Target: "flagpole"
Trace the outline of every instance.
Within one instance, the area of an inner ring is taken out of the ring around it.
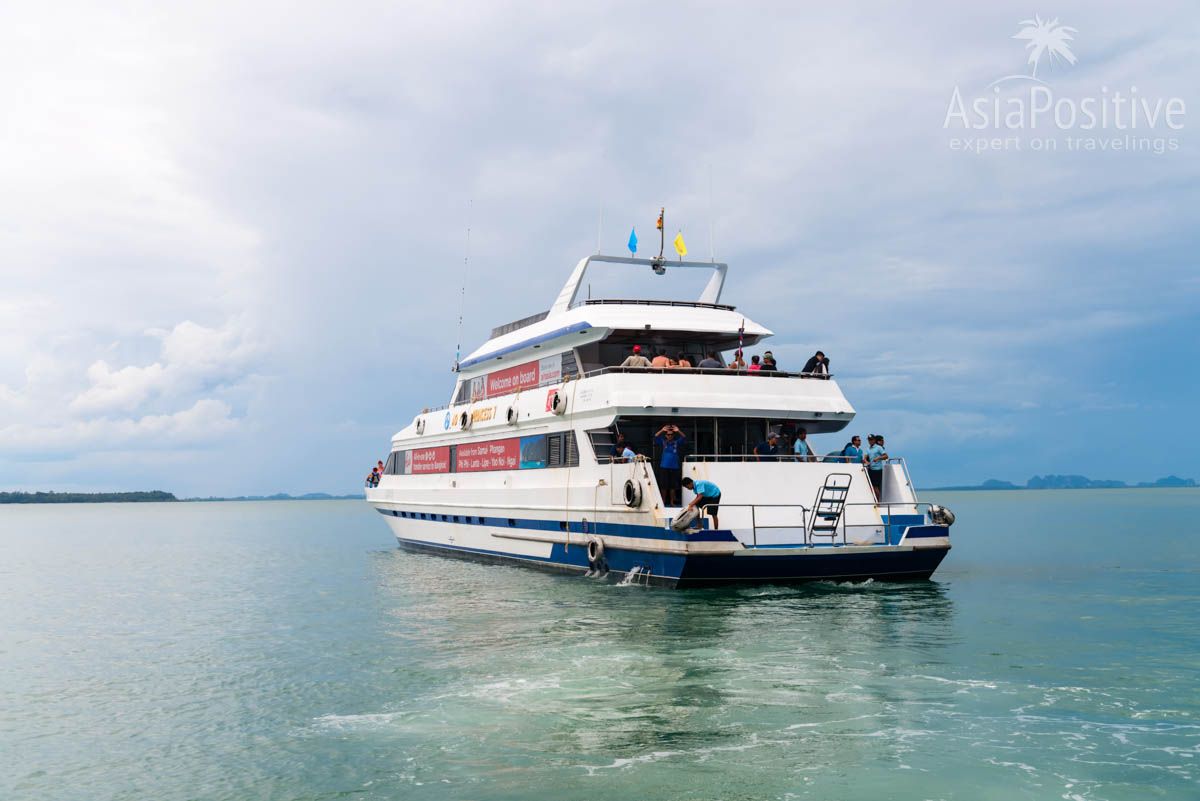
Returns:
[[[658,256],[659,261],[662,261],[665,248],[665,206],[660,209],[660,215],[657,222],[657,225],[660,232],[660,252]]]

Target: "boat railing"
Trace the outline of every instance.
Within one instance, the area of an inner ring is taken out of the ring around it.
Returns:
[[[811,510],[800,504],[732,504],[721,502],[718,515],[725,516],[728,522],[732,517],[735,522],[724,527],[732,529],[741,528],[748,509],[749,525],[751,531],[752,547],[759,547],[759,530],[804,532],[805,542],[809,541],[807,535]],[[742,510],[742,515],[738,514],[736,510]]]
[[[752,453],[742,454],[690,454],[684,457],[684,462],[711,463],[775,462],[780,463],[823,463],[846,464],[862,464],[864,459],[837,454],[801,456],[793,453],[783,453],[772,455],[760,455]],[[909,472],[902,456],[887,459],[885,464],[898,464],[903,465],[906,478]]]
[[[698,301],[659,300],[648,299],[587,299],[574,302],[570,308],[593,305],[641,305],[679,307],[704,308],[733,311],[737,308],[733,305]]]
[[[535,390],[557,385],[570,381],[610,374],[650,374],[743,376],[775,378],[825,379],[832,378],[832,374],[818,373],[803,373],[776,371],[753,371],[741,369],[736,370],[729,368],[631,367],[609,366],[541,381],[537,384],[524,387],[519,392]],[[488,400],[493,400],[518,393],[514,392],[484,398],[479,397],[423,409],[421,414],[429,414]]]
[[[818,517],[811,509],[801,504],[732,504],[722,501],[719,513],[726,521],[725,529],[745,529],[747,521],[751,534],[751,546],[791,544],[787,542],[759,543],[759,531],[784,531],[802,534],[801,543],[804,547],[816,547],[812,528]],[[846,546],[850,544],[846,528],[885,527],[884,541],[875,543],[858,543],[862,545],[896,545],[899,539],[898,535],[894,542],[890,530],[897,516],[921,516],[923,520],[930,520],[929,510],[933,504],[925,502],[854,502],[842,504],[837,514],[836,527],[829,544]],[[871,522],[848,520],[848,511],[870,509],[878,519]],[[741,516],[735,510],[742,510]]]
[[[821,380],[831,378],[833,374],[819,373],[789,372],[773,370],[761,370],[735,369],[727,367],[713,368],[685,367],[632,367],[610,366],[596,369],[583,373],[581,377],[591,377],[604,374],[621,373],[639,374],[702,375],[742,376],[769,378],[796,378]]]

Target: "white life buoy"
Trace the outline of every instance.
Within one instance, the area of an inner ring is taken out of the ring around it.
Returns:
[[[566,412],[567,401],[565,395],[559,391],[554,391],[550,405],[552,412],[557,415],[562,415]]]
[[[424,418],[417,418],[415,425],[415,430],[416,434],[421,435],[424,433],[425,427],[425,422]]]
[[[458,422],[458,428],[465,431],[469,429],[471,425],[471,414],[467,411],[463,411],[459,417]]]
[[[642,500],[642,489],[640,483],[634,481],[631,479],[625,482],[623,494],[625,505],[631,508],[637,508],[641,506]]]
[[[514,404],[514,406],[509,406],[506,413],[506,422],[510,425],[517,425],[519,418],[519,411]]]
[[[604,542],[598,538],[592,538],[588,540],[587,549],[587,555],[588,561],[591,566],[595,567],[602,561],[604,554]]]

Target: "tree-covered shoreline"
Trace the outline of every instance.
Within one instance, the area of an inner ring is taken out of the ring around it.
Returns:
[[[174,494],[160,490],[150,491],[89,493],[69,492],[0,492],[0,504],[43,504],[66,503],[117,503],[140,502],[175,502],[179,500]]]

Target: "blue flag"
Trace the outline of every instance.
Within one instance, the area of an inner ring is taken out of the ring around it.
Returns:
[[[631,253],[632,254],[636,254],[637,250],[638,240],[636,233],[636,226],[631,231],[627,246]]]

